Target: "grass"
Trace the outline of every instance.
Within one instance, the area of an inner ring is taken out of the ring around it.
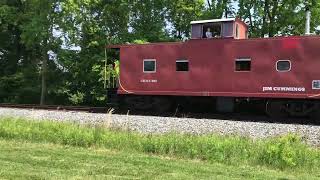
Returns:
[[[72,146],[70,152],[67,150],[60,153],[72,154],[77,149],[82,152],[88,152],[81,155],[86,156],[78,158],[91,158],[90,150],[87,148],[104,149],[105,148],[124,158],[119,160],[120,164],[127,162],[126,156],[134,158],[129,154],[147,154],[168,157],[182,160],[165,160],[144,155],[138,155],[138,157],[143,156],[143,160],[135,159],[131,161],[149,161],[148,158],[152,158],[153,163],[160,163],[159,168],[166,168],[167,163],[175,163],[177,174],[181,173],[179,177],[192,172],[196,168],[204,173],[209,175],[217,170],[216,175],[219,175],[217,168],[220,169],[222,174],[227,175],[227,170],[240,176],[242,172],[247,172],[248,177],[260,177],[258,174],[267,178],[266,169],[274,169],[276,173],[282,171],[287,178],[285,173],[290,171],[297,176],[320,177],[319,166],[320,168],[320,150],[305,145],[298,136],[290,134],[286,136],[268,139],[254,141],[248,138],[236,136],[203,135],[199,136],[179,134],[174,133],[163,135],[147,135],[126,131],[116,130],[105,128],[103,124],[94,126],[83,125],[68,123],[62,123],[46,121],[32,121],[8,118],[4,118],[0,120],[0,137],[3,143],[11,143],[11,141],[25,141],[32,143],[43,143],[45,144],[50,143],[59,149],[52,154],[59,153],[63,148],[57,145]],[[23,147],[28,151],[32,151],[43,152],[36,148],[30,149]],[[120,174],[124,166],[116,166]],[[133,173],[139,170],[132,169],[127,173]],[[189,166],[194,168],[189,168],[191,172],[183,170]],[[146,174],[143,178],[153,177]],[[30,168],[38,165],[35,162]],[[19,149],[19,143],[14,149]],[[193,161],[189,160],[194,160],[198,161],[195,165]],[[93,159],[91,166],[95,166]],[[31,148],[37,145],[30,144]],[[199,168],[202,163],[205,167]],[[8,150],[7,148],[8,153],[15,153]],[[181,161],[181,167],[177,167]],[[211,166],[214,169],[206,169]],[[1,145],[1,150],[3,151],[3,145]],[[75,159],[73,163],[79,162]],[[50,151],[45,153],[50,155]],[[14,158],[16,155],[10,155]],[[230,174],[230,178],[234,174]],[[194,177],[190,175],[186,177]],[[49,149],[43,151],[49,151]]]
[[[273,170],[261,167],[241,166],[233,166],[216,163],[210,163],[203,161],[170,158],[147,155],[139,153],[131,153],[120,151],[115,151],[98,148],[87,148],[64,146],[46,143],[34,143],[12,140],[0,140],[0,179],[264,179],[315,179],[318,177],[311,174],[305,173],[294,173],[286,171]]]

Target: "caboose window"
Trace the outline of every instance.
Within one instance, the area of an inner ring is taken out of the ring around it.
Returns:
[[[156,60],[154,59],[147,59],[143,60],[143,72],[146,73],[155,73],[156,71]]]
[[[278,62],[277,60],[276,66],[276,70],[280,72],[286,72],[291,70],[291,62],[288,60],[279,60]]]
[[[189,61],[187,60],[177,60],[176,63],[176,71],[189,71]]]
[[[243,58],[241,59],[236,59],[235,64],[235,71],[251,71],[251,59],[247,58]]]
[[[320,80],[313,80],[312,85],[312,89],[320,89]]]

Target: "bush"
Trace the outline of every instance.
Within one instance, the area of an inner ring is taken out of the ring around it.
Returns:
[[[301,137],[293,134],[288,134],[288,135],[272,139],[270,139],[261,145],[260,146],[261,149],[258,152],[257,159],[259,160],[260,164],[267,165],[283,169],[289,167],[291,168],[296,167],[301,167],[311,162],[314,162],[317,164],[316,159],[320,158],[319,153],[306,145],[302,143]],[[307,166],[312,166],[312,163],[311,164]]]

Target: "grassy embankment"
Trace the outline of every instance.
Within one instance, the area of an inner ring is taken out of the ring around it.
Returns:
[[[212,177],[229,178],[259,178],[263,179],[286,178],[292,179],[297,178],[320,178],[320,150],[306,146],[301,141],[299,137],[292,135],[271,139],[254,141],[247,138],[234,136],[218,136],[214,135],[198,136],[176,134],[158,135],[145,135],[127,131],[114,130],[106,128],[102,125],[93,127],[68,123],[46,122],[7,119],[0,119],[0,178],[35,177],[39,178],[56,177],[64,177],[85,178],[89,176],[101,177],[146,178],[154,177],[163,178],[187,178],[191,179],[199,177],[206,178]]]

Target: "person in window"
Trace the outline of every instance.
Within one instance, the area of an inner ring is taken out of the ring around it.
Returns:
[[[206,37],[207,38],[212,38],[212,33],[210,28],[207,28]]]

